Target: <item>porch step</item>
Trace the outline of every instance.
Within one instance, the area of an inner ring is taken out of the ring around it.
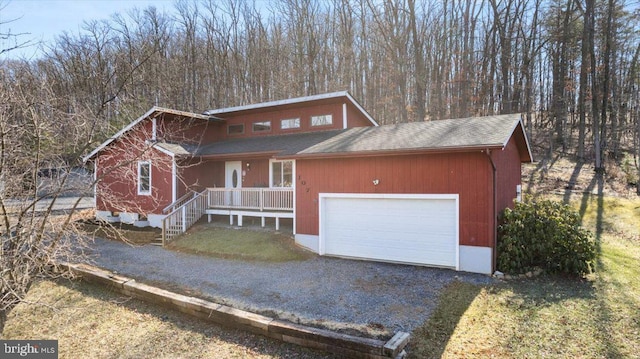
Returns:
[[[161,235],[154,237],[151,242],[148,243],[151,245],[158,246],[162,246],[162,235]]]

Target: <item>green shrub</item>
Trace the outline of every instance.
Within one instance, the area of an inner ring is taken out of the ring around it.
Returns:
[[[536,268],[540,268],[550,273],[561,273],[579,275],[583,275],[591,272],[596,255],[596,249],[592,234],[581,227],[579,215],[568,206],[554,201],[545,200],[536,202],[521,202],[516,204],[514,209],[505,209],[503,216],[503,224],[499,226],[498,255],[498,270],[513,274],[525,273]]]

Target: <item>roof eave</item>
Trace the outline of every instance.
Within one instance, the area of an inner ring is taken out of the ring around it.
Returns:
[[[518,113],[518,120],[514,122],[514,124],[511,130],[509,135],[506,139],[503,145],[505,148],[510,139],[514,136],[515,132],[519,125],[522,130],[525,146],[526,144],[526,153],[528,158],[528,162],[532,162],[534,161],[530,145],[527,134],[526,134],[524,126],[522,119],[522,115]]]
[[[386,150],[357,151],[343,152],[304,153],[290,155],[277,156],[279,158],[306,159],[314,159],[343,157],[368,157],[383,156],[406,155],[422,154],[427,153],[433,154],[440,153],[463,153],[468,152],[483,151],[487,149],[503,149],[502,144],[487,144],[483,145],[447,147],[406,149]]]
[[[205,111],[204,115],[216,115],[235,112],[246,111],[265,108],[272,107],[296,104],[300,103],[316,101],[342,97],[346,97],[352,105],[358,109],[374,126],[380,126],[373,118],[355,99],[348,91],[340,91],[335,92],[288,99],[252,104]]]
[[[196,157],[200,157],[206,159],[243,159],[261,157],[275,157],[282,151],[261,151],[257,152],[247,152],[224,154],[197,154],[197,153],[192,156]]]
[[[99,152],[114,141],[130,130],[146,118],[154,118],[158,115],[151,117],[155,112],[162,113],[173,114],[173,115],[197,119],[213,121],[225,121],[214,116],[204,115],[182,111],[170,109],[162,107],[154,106],[147,112],[130,123],[111,137],[107,139],[86,156],[82,158],[84,164],[85,163],[95,156]]]

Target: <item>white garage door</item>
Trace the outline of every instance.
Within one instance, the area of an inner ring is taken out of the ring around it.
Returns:
[[[458,195],[410,195],[380,194],[320,194],[320,254],[427,265],[458,268]]]

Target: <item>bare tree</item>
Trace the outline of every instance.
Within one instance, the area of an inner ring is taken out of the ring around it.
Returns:
[[[18,303],[24,300],[26,292],[35,279],[56,277],[66,273],[58,266],[62,263],[77,260],[82,257],[82,250],[86,243],[84,237],[78,234],[75,219],[79,199],[70,204],[69,211],[59,212],[54,206],[57,200],[69,190],[86,191],[90,189],[90,181],[74,182],[72,167],[78,164],[78,158],[69,158],[68,154],[85,152],[87,147],[79,148],[75,151],[62,138],[75,143],[88,143],[84,133],[69,131],[84,119],[57,110],[57,99],[47,81],[31,74],[26,63],[14,63],[12,69],[0,69],[0,178],[2,190],[0,194],[0,332],[3,328],[7,312]]]
[[[13,33],[10,28],[6,31],[0,31],[0,41],[3,43],[0,47],[0,55],[16,50],[27,47],[35,45],[33,39],[25,39],[25,35],[26,36],[30,35],[30,33]],[[21,18],[12,19],[0,21],[0,27],[4,28],[5,26],[10,24],[20,19]],[[0,12],[3,12],[10,3],[7,1],[0,1]]]

